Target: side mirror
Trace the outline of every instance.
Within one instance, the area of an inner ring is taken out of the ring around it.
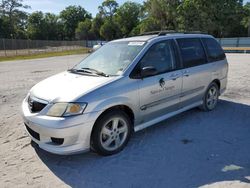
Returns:
[[[142,78],[152,76],[157,74],[158,73],[156,69],[152,66],[146,66],[148,67],[143,67],[141,70],[141,74]]]

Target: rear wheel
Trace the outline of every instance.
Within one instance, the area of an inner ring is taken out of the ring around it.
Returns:
[[[95,151],[99,154],[104,155],[111,155],[120,152],[126,145],[130,137],[131,133],[131,126],[132,124],[130,119],[127,114],[122,111],[118,110],[119,111],[112,111],[105,114],[97,120],[97,121],[92,134],[92,146]]]
[[[209,111],[213,110],[217,106],[219,94],[219,89],[217,84],[213,82],[213,83],[210,84],[203,98],[203,106],[202,104],[201,109],[205,111]]]

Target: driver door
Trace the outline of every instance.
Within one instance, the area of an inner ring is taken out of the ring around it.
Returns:
[[[145,77],[139,81],[140,110],[141,118],[141,123],[149,121],[166,114],[170,112],[178,110],[180,107],[180,98],[182,83],[182,74],[180,70],[177,70],[176,56],[172,40],[165,40],[167,41],[162,41],[155,44],[148,50],[140,62],[140,68],[151,67],[151,66],[155,68],[157,73],[148,77]]]

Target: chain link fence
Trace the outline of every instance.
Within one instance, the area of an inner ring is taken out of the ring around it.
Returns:
[[[39,40],[32,40],[12,39],[0,39],[0,57],[14,56],[23,55],[29,55],[43,53],[54,52],[58,52],[74,50],[86,48],[91,48],[95,45],[102,42],[103,41],[59,41]]]
[[[217,39],[218,41],[221,45],[226,53],[250,53],[250,37],[242,37],[238,38],[223,38]]]
[[[224,47],[250,47],[250,37],[241,37],[239,38],[224,38],[218,39],[219,43]]]
[[[104,42],[104,41],[60,41],[38,40],[33,40],[11,39],[0,39],[0,57],[14,56],[23,55],[29,55],[43,53],[54,52],[58,52],[74,50],[86,48],[91,48],[96,44]],[[226,51],[232,51],[230,52],[236,51],[236,52],[240,50],[244,52],[249,52],[250,50],[250,37],[246,37],[244,38],[225,38],[217,39]]]

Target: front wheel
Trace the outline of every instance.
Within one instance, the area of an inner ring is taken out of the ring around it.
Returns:
[[[201,109],[205,111],[209,111],[213,110],[217,106],[219,94],[219,89],[217,84],[215,83],[211,83],[213,84],[210,84],[203,98],[203,106],[202,104]]]
[[[130,119],[127,114],[122,111],[118,110],[120,111],[115,110],[117,111],[112,111],[105,114],[97,120],[97,121],[92,134],[92,146],[93,148],[98,154],[103,155],[111,155],[120,152],[126,145],[130,137],[131,133],[131,126],[132,124]]]

